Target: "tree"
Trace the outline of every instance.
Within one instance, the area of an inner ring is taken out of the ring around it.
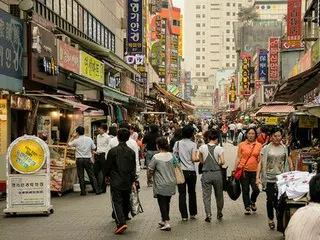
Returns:
[[[259,19],[259,15],[255,10],[255,8],[251,7],[245,8],[243,7],[239,10],[238,15],[238,20],[246,25],[248,25],[254,21]]]

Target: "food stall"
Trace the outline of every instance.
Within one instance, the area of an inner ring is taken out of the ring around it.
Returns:
[[[77,179],[77,173],[75,157],[75,149],[66,146],[54,145],[49,145],[50,155],[50,168],[51,192],[57,192],[60,197],[64,193],[73,189],[73,186]]]

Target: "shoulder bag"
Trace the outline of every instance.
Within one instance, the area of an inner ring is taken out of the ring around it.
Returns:
[[[177,184],[181,184],[185,183],[185,178],[180,164],[181,160],[174,155],[173,153],[172,155],[173,161],[172,161]],[[179,146],[179,141],[178,144]],[[179,149],[178,150],[179,152]]]
[[[243,176],[245,177],[244,169],[248,161],[252,155],[253,152],[255,148],[255,145],[252,149],[250,154],[248,158],[247,158],[243,167],[237,167],[237,168],[234,173],[234,178],[237,180],[241,180],[239,179]]]

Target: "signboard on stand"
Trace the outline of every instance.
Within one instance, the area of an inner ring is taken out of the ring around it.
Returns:
[[[10,144],[7,154],[7,200],[6,209],[4,209],[4,213],[9,215],[19,213],[43,213],[48,215],[53,212],[50,197],[50,156],[49,149],[46,143],[39,138],[34,136],[29,136],[25,135],[25,136],[18,138]],[[14,169],[17,173],[11,170]]]

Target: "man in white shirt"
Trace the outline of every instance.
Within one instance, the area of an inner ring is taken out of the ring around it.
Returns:
[[[231,122],[228,127],[229,127],[230,132],[230,136],[232,143],[234,140],[236,126],[233,122]]]
[[[320,174],[318,174],[312,178],[309,184],[310,204],[305,207],[299,208],[290,219],[288,227],[286,228],[285,235],[286,239],[293,240],[302,240],[300,239],[316,240],[320,239],[320,230],[319,226],[320,220]]]
[[[99,129],[98,127],[99,133],[97,136],[97,149],[95,153],[94,173],[98,183],[98,185],[103,193],[106,193],[106,189],[105,172],[104,172],[106,160],[106,153],[108,150],[108,145],[111,138],[107,133],[108,128],[106,124],[102,123],[100,127]]]
[[[136,167],[136,174],[138,178],[138,176],[140,171],[139,154],[139,148],[137,142],[131,138],[129,138],[129,139],[126,143],[128,147],[132,149],[135,153]],[[106,155],[108,154],[109,150],[119,145],[119,142],[117,137],[113,137],[109,142],[107,150]],[[119,124],[119,129],[124,128],[130,130],[130,125],[126,122],[124,121]]]
[[[67,146],[74,147],[75,147],[76,151],[76,159],[77,171],[81,190],[81,194],[79,194],[83,196],[86,195],[86,188],[84,176],[84,169],[85,169],[89,178],[93,190],[97,195],[101,194],[101,192],[96,179],[94,175],[93,168],[93,164],[91,160],[93,151],[96,147],[93,141],[90,137],[84,136],[84,131],[85,133],[84,127],[79,126],[76,130],[76,133],[72,135],[72,137],[69,142]]]

